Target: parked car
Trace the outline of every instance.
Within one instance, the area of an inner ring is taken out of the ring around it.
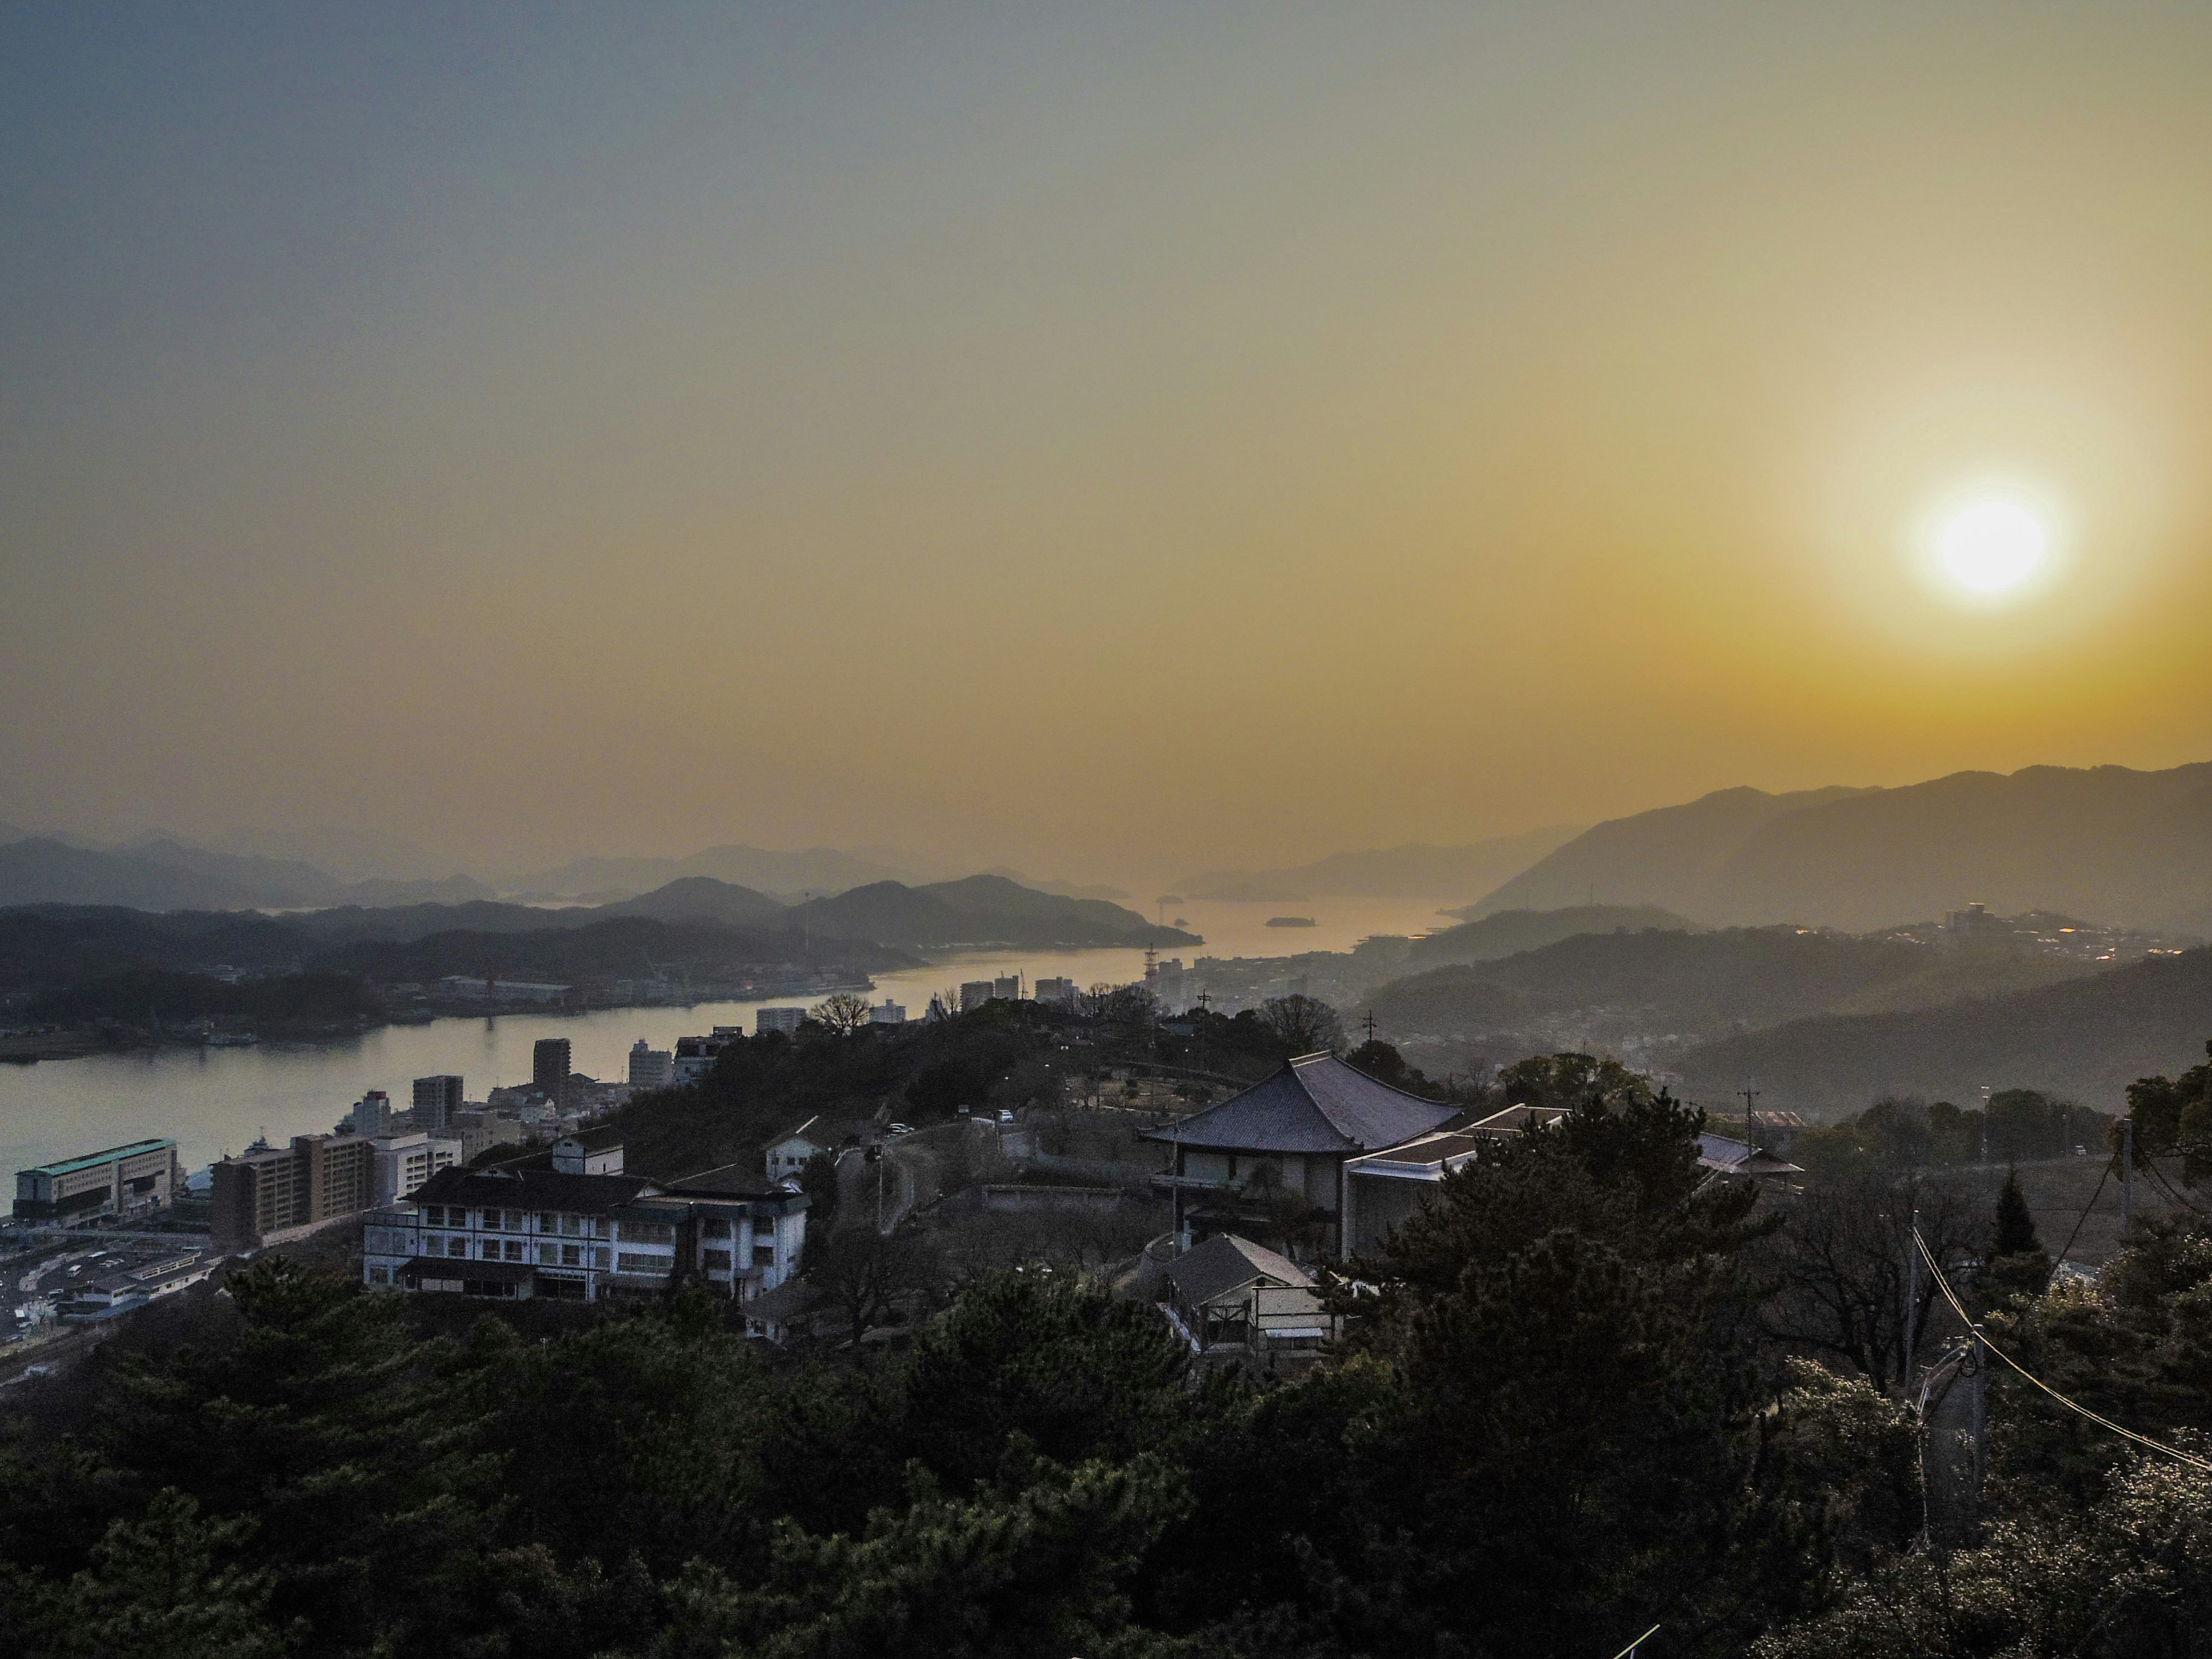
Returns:
[[[914,1133],[912,1127],[901,1122],[892,1122],[887,1126],[886,1133],[891,1137],[900,1137]]]
[[[1014,1112],[1010,1109],[1000,1108],[997,1113],[997,1121],[1002,1125],[1012,1125],[1015,1121]]]

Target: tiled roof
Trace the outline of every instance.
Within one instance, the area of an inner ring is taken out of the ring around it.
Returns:
[[[1396,1145],[1449,1121],[1458,1109],[1393,1089],[1327,1053],[1294,1058],[1271,1077],[1176,1126],[1146,1132],[1145,1139],[1198,1149],[1264,1152],[1355,1153]]]
[[[495,1171],[453,1168],[441,1170],[410,1196],[417,1204],[545,1210],[583,1213],[607,1213],[656,1188],[641,1176],[572,1174],[539,1168],[507,1168]]]
[[[1727,1172],[1753,1175],[1802,1174],[1801,1168],[1741,1139],[1705,1132],[1698,1136],[1699,1164],[1708,1169]]]
[[[1215,1235],[1171,1262],[1167,1272],[1183,1297],[1192,1304],[1202,1304],[1258,1280],[1296,1287],[1311,1287],[1313,1281],[1310,1275],[1282,1255],[1234,1234],[1223,1233]]]

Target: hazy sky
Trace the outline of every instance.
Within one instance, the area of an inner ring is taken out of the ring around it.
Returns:
[[[2172,6],[9,6],[0,24],[0,817],[43,829],[362,823],[482,866],[589,850],[682,852],[710,842],[894,843],[1073,876],[1309,857],[1341,846],[1452,840],[1641,809],[1723,786],[1901,782],[1962,768],[2212,758],[2212,11]],[[1993,493],[2028,504],[2051,540],[2037,576],[1992,602],[1931,572],[1948,511]]]

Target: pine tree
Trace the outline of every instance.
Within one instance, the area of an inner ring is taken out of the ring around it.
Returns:
[[[2018,1182],[2016,1171],[2008,1171],[1996,1206],[1996,1234],[1990,1254],[1992,1257],[2028,1254],[2044,1254],[2046,1249],[2037,1234],[2032,1213]]]

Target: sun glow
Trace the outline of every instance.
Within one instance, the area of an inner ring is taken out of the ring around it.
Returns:
[[[1937,559],[1947,576],[1961,587],[1978,595],[1996,595],[2018,587],[2038,572],[2048,556],[2051,538],[2043,520],[2033,511],[2016,501],[1999,498],[1978,501],[1960,508],[1945,520],[1936,539]]]

